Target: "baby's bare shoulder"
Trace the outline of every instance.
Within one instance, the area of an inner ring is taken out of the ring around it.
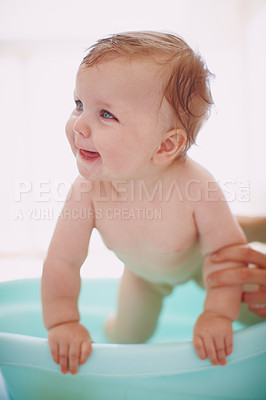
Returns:
[[[195,161],[188,157],[187,157],[181,165],[177,168],[176,173],[176,178],[181,191],[187,201],[192,203],[195,206],[200,201],[205,199],[207,193],[212,190],[212,188],[217,186],[215,179],[211,173],[204,167]]]
[[[215,179],[211,173],[203,166],[189,157],[187,157],[184,162],[183,165],[183,175],[187,181],[187,179],[189,179],[203,183],[207,181],[215,182]]]

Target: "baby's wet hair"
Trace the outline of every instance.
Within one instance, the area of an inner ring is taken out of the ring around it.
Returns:
[[[173,34],[156,32],[142,31],[137,32],[128,32],[111,35],[98,41],[88,49],[88,53],[84,58],[82,63],[90,67],[108,59],[108,60],[120,57],[129,57],[129,59],[139,56],[150,58],[163,67],[165,81],[163,87],[163,95],[171,106],[177,119],[177,126],[181,124],[186,132],[187,138],[186,145],[183,151],[187,151],[190,146],[195,143],[197,135],[204,122],[208,119],[213,101],[210,86],[210,78],[213,76],[200,54],[194,52],[190,46],[181,38]]]

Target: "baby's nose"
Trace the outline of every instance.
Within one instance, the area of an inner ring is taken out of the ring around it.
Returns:
[[[91,130],[88,124],[81,115],[75,122],[73,126],[74,132],[79,135],[81,135],[87,138],[88,137],[91,135]]]

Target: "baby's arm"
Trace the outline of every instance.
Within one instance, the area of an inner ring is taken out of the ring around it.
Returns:
[[[232,287],[226,286],[218,288],[207,288],[207,294],[204,306],[204,311],[197,320],[194,330],[193,342],[198,355],[202,359],[209,358],[214,365],[226,365],[226,356],[232,353],[233,337],[232,322],[237,319],[240,309],[242,290],[242,286],[237,285]],[[241,266],[239,262],[230,262],[215,264],[211,261],[210,255],[214,252],[221,248],[235,244],[246,244],[245,237],[231,213],[223,195],[218,185],[209,176],[205,182],[205,189],[208,182],[208,197],[203,199],[195,205],[195,220],[198,228],[200,245],[202,251],[205,255],[203,269],[203,276],[205,284],[208,276],[212,271]]]
[[[48,252],[44,265],[42,279],[42,296],[43,318],[44,324],[48,331],[48,339],[52,356],[55,362],[61,365],[61,369],[62,373],[67,373],[68,368],[73,375],[77,372],[77,367],[85,362],[88,358],[91,352],[91,342],[89,333],[85,327],[79,323],[80,316],[77,305],[80,288],[80,268],[84,261],[87,255],[90,237],[93,226],[92,208],[90,198],[90,183],[78,178],[73,185],[57,224]],[[81,218],[82,212],[85,208],[87,212],[88,218]]]

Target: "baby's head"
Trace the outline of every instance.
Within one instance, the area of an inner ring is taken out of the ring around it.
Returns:
[[[182,127],[186,134],[186,142],[183,149],[183,154],[195,141],[198,133],[202,125],[209,116],[210,109],[213,103],[209,82],[211,74],[200,55],[196,53],[180,38],[171,34],[152,32],[128,32],[120,34],[115,34],[107,38],[101,39],[97,43],[90,47],[89,52],[83,60],[83,64],[89,67],[99,64],[104,61],[122,57],[127,58],[131,61],[135,58],[147,58],[157,64],[162,72],[163,82],[163,96],[171,106],[176,118],[176,128]]]

